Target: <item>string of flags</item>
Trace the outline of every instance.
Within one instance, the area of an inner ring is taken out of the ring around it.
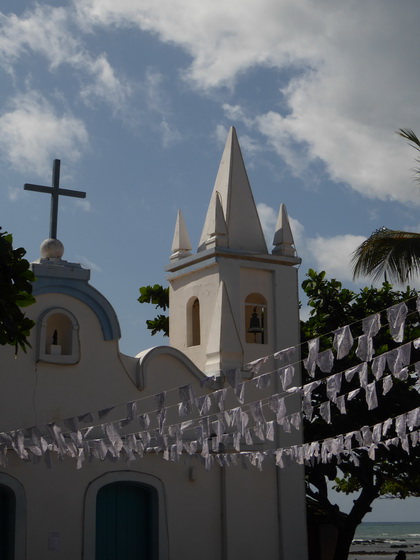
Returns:
[[[380,312],[362,320],[362,335],[354,338],[351,324],[333,331],[333,348],[321,351],[319,337],[306,342],[306,359],[300,360],[301,345],[285,349],[225,373],[226,386],[220,386],[220,378],[208,378],[202,388],[203,395],[196,396],[191,383],[121,405],[125,410],[118,406],[68,419],[61,422],[0,433],[0,465],[7,468],[9,452],[14,452],[20,459],[36,464],[43,460],[50,467],[54,456],[61,460],[67,457],[74,459],[78,469],[89,460],[134,461],[151,452],[161,455],[165,461],[179,461],[182,456],[198,457],[208,470],[215,462],[221,466],[240,464],[261,469],[265,459],[272,457],[279,468],[295,464],[303,465],[347,458],[357,465],[360,451],[364,449],[373,460],[380,447],[400,446],[408,455],[418,443],[420,436],[420,406],[371,426],[365,426],[321,440],[303,443],[302,426],[304,418],[310,422],[315,417],[331,425],[333,407],[346,416],[348,403],[356,398],[364,400],[369,411],[378,407],[378,394],[387,395],[395,382],[411,380],[414,390],[420,391],[420,362],[411,362],[412,351],[420,349],[420,338],[403,343],[408,308],[403,302],[386,309],[387,325],[397,348],[375,357],[375,337],[383,326]],[[354,348],[357,343],[355,353],[361,363],[331,375],[334,366]],[[323,384],[327,400],[315,404],[312,393]],[[301,364],[313,380],[303,385],[299,384]],[[343,381],[354,383],[351,391],[342,393]],[[315,379],[317,368],[326,376]],[[420,310],[420,296],[416,302],[417,315]],[[286,445],[285,434],[290,434]]]

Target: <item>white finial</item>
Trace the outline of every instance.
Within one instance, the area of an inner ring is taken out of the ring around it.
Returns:
[[[184,258],[191,255],[191,249],[192,249],[184,219],[180,210],[178,210],[177,220],[176,223],[173,241],[171,250],[173,251],[169,260],[174,260]]]
[[[289,220],[286,208],[284,204],[281,204],[276,226],[276,230],[273,241],[274,248],[272,252],[273,254],[294,257],[296,256],[296,250],[294,246],[294,241],[290,226]]]
[[[49,260],[61,260],[64,253],[64,247],[60,240],[52,238],[48,238],[41,243],[40,250],[41,258]]]

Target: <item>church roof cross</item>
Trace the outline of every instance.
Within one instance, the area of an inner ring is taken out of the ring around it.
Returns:
[[[58,204],[59,196],[65,196],[81,198],[86,198],[86,192],[59,188],[60,178],[60,160],[55,159],[53,163],[52,178],[52,187],[29,184],[24,184],[24,190],[26,190],[51,194],[50,228],[50,233],[49,237],[53,239],[57,239]]]

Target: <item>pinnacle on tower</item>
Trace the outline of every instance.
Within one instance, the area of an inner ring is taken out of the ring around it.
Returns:
[[[294,246],[294,241],[286,208],[284,204],[281,203],[276,226],[276,230],[273,241],[274,248],[272,254],[293,257],[296,257],[296,250]]]
[[[228,232],[224,215],[220,194],[217,191],[213,193],[214,200],[211,201],[209,209],[210,214],[210,209],[215,210],[213,214],[208,216],[209,219],[208,224],[208,236],[205,242],[206,249],[212,247],[221,246],[225,247],[228,246]]]
[[[178,210],[177,218],[174,235],[171,251],[173,251],[171,255],[170,260],[174,260],[184,258],[190,255],[192,248],[183,216],[180,210]]]

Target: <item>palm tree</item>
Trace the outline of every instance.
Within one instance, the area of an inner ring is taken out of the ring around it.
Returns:
[[[356,250],[353,254],[352,262],[353,266],[353,277],[370,276],[374,281],[382,277],[398,283],[406,283],[420,272],[420,233],[393,230],[383,227],[373,232]],[[415,150],[420,153],[420,140],[411,129],[400,129],[397,133],[408,141]],[[420,184],[420,167],[416,167],[415,172],[415,181]],[[415,160],[420,165],[420,155]]]

